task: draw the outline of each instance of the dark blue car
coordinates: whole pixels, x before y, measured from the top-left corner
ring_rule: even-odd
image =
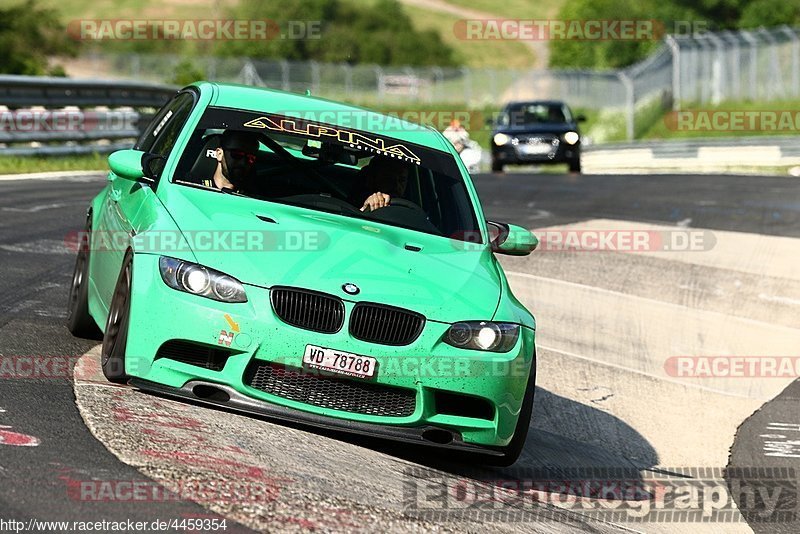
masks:
[[[505,165],[567,163],[571,172],[581,172],[580,150],[581,138],[578,123],[586,119],[581,115],[575,116],[565,102],[550,100],[513,102],[505,106],[494,125],[491,142],[492,154],[492,171],[502,172]]]

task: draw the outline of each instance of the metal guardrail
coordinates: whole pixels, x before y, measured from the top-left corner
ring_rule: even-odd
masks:
[[[760,136],[755,137],[689,139],[650,141],[634,143],[612,143],[584,147],[583,164],[589,173],[600,172],[620,172],[626,169],[647,169],[658,172],[681,170],[690,171],[716,170],[750,168],[774,168],[796,166],[800,165],[800,136]]]
[[[11,107],[36,106],[55,107],[73,106],[84,107],[160,107],[175,93],[177,87],[159,84],[124,81],[96,80],[79,80],[64,78],[8,75],[0,75],[0,105]]]
[[[55,155],[96,153],[106,153],[131,145],[152,116],[176,91],[177,87],[149,83],[103,80],[77,80],[62,78],[0,75],[0,105],[6,109],[0,111],[0,140],[3,155]]]

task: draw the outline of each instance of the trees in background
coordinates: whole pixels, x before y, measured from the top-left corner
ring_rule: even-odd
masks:
[[[25,2],[0,9],[0,73],[13,74],[40,75],[44,74],[63,75],[63,69],[57,66],[48,67],[48,56],[71,55],[77,51],[77,45],[67,37],[66,30],[57,12],[38,6],[35,0],[26,0]]]
[[[654,20],[659,21],[664,33],[686,33],[693,28],[705,31],[714,31],[728,29],[751,29],[784,25],[797,26],[800,22],[800,0],[568,0],[559,12],[558,19],[579,21],[594,20]],[[659,46],[662,33],[653,38],[639,41],[627,40],[601,40],[585,41],[564,39],[550,41],[551,67],[576,68],[596,68],[607,69],[625,67],[643,59]]]

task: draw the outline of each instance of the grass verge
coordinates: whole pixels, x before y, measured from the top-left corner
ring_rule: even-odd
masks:
[[[90,155],[60,156],[30,156],[26,157],[14,156],[0,156],[0,174],[19,174],[41,172],[83,170],[107,170],[107,157],[98,154]]]

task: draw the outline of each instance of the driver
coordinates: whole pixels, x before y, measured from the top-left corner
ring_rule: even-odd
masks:
[[[373,211],[389,205],[393,197],[402,197],[407,187],[409,172],[409,164],[382,156],[374,156],[368,165],[362,169],[363,181],[363,191],[375,191],[363,201],[360,211]]]
[[[221,136],[220,147],[215,150],[214,155],[217,161],[217,166],[212,178],[203,181],[204,185],[221,189],[227,189],[239,192],[248,186],[248,180],[257,158],[259,144],[257,136],[253,133],[233,130],[225,130]]]

